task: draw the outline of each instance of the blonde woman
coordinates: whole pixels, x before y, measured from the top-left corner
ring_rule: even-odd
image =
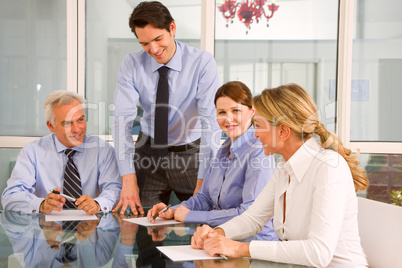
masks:
[[[360,243],[357,218],[357,201],[356,192],[367,188],[368,182],[363,170],[358,169],[357,154],[351,156],[351,151],[345,148],[335,134],[328,131],[319,121],[316,105],[306,91],[296,84],[288,84],[277,88],[264,90],[261,95],[254,97],[253,102],[255,110],[256,135],[262,143],[265,155],[278,154],[283,155],[283,160],[278,166],[272,178],[247,211],[215,229],[205,225],[198,228],[192,239],[192,247],[203,248],[212,255],[223,254],[229,257],[250,257],[257,259],[319,267],[367,267],[367,261]],[[274,229],[281,241],[254,241],[247,243],[233,241],[252,236],[260,230],[273,215],[274,217]]]

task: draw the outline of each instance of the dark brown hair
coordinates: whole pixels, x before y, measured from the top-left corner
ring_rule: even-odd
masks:
[[[230,81],[221,86],[216,92],[214,102],[216,107],[216,102],[218,98],[226,96],[236,102],[246,106],[251,109],[252,107],[252,95],[250,89],[243,83],[239,81]]]
[[[143,28],[149,24],[153,25],[155,27],[160,29],[164,29],[170,32],[170,26],[172,21],[174,20],[169,11],[163,4],[157,1],[145,1],[138,4],[134,9],[129,19],[129,25],[133,33],[137,36],[135,30],[136,27]]]

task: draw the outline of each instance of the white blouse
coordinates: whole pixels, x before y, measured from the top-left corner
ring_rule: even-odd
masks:
[[[311,138],[303,144],[287,162],[280,162],[273,176],[248,210],[224,224],[219,226],[225,231],[225,235],[232,239],[244,239],[256,235],[274,214],[274,228],[277,235],[282,241],[251,241],[249,249],[252,258],[257,259],[319,267],[367,267],[367,260],[360,243],[357,218],[358,204],[351,172],[344,158],[333,150],[321,148],[320,144],[315,138]],[[283,221],[284,201],[286,191],[286,207],[285,222]]]

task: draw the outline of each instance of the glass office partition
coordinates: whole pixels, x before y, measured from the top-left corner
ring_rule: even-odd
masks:
[[[128,22],[129,17],[134,7],[142,1],[128,0],[86,0],[86,69],[85,90],[86,98],[90,105],[88,111],[88,133],[98,135],[106,135],[111,134],[109,124],[110,118],[113,114],[113,99],[117,76],[120,64],[127,53],[143,49],[129,27]],[[201,14],[201,0],[188,0],[184,1],[172,0],[160,1],[167,6],[176,22],[177,30],[175,38],[197,48],[200,48]],[[140,109],[133,128],[133,134],[137,134],[139,129],[139,120],[142,114]]]
[[[0,194],[3,193],[3,192],[7,185],[7,180],[8,180],[15,165],[17,158],[18,155],[21,149],[22,148],[0,148]],[[3,208],[0,202],[0,209],[4,209]]]
[[[402,51],[402,19],[401,15],[402,2],[398,0],[382,0],[379,8],[378,1],[370,0],[355,0],[355,30],[353,42],[353,58],[351,118],[351,141],[402,142],[402,124],[400,124],[400,116],[402,112],[401,102],[402,98]]]
[[[402,126],[400,118],[402,111],[401,101],[402,97],[402,19],[400,15],[402,8],[402,2],[397,0],[382,0],[380,9],[376,0],[356,0],[354,21],[355,25],[353,44],[352,78],[351,123],[350,129],[351,141],[360,142],[368,141],[375,142],[402,142]],[[402,155],[382,154],[361,155],[361,159],[368,158],[365,166],[370,183],[367,193],[367,198],[373,199],[389,203],[396,203],[395,197],[402,194]],[[402,202],[402,196],[399,201]]]
[[[215,56],[219,69],[221,82],[226,82],[232,80],[239,80],[247,84],[254,94],[259,94],[263,89],[274,87],[288,83],[297,83],[307,90],[314,98],[320,110],[321,118],[327,128],[335,130],[335,103],[336,89],[335,85],[336,73],[338,9],[338,0],[276,1],[267,1],[262,8],[261,17],[247,17],[246,11],[249,7],[242,1],[224,1],[216,0],[215,47]],[[267,21],[265,17],[273,16]],[[237,6],[233,6],[233,2],[237,2]]]
[[[0,136],[40,136],[49,133],[43,111],[43,103],[49,93],[58,89],[66,89],[66,0],[18,0],[14,1],[0,1],[0,95]]]

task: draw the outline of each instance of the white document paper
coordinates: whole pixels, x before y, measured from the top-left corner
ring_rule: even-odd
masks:
[[[158,246],[157,249],[159,250],[170,259],[173,261],[192,261],[197,260],[218,259],[224,259],[221,257],[211,257],[205,250],[201,249],[194,249],[189,245],[181,245],[177,246]]]
[[[176,224],[182,224],[182,222],[179,222],[173,219],[171,220],[167,220],[157,217],[154,224],[152,221],[148,220],[147,217],[139,217],[141,218],[137,218],[123,219],[123,220],[137,224],[144,226],[150,227],[157,226],[171,225]]]
[[[97,216],[96,215],[92,215],[86,214],[86,212],[82,210],[73,210],[65,209],[61,211],[53,211],[50,213],[45,215],[45,219],[47,222],[50,221],[73,221],[92,220],[97,220]]]

